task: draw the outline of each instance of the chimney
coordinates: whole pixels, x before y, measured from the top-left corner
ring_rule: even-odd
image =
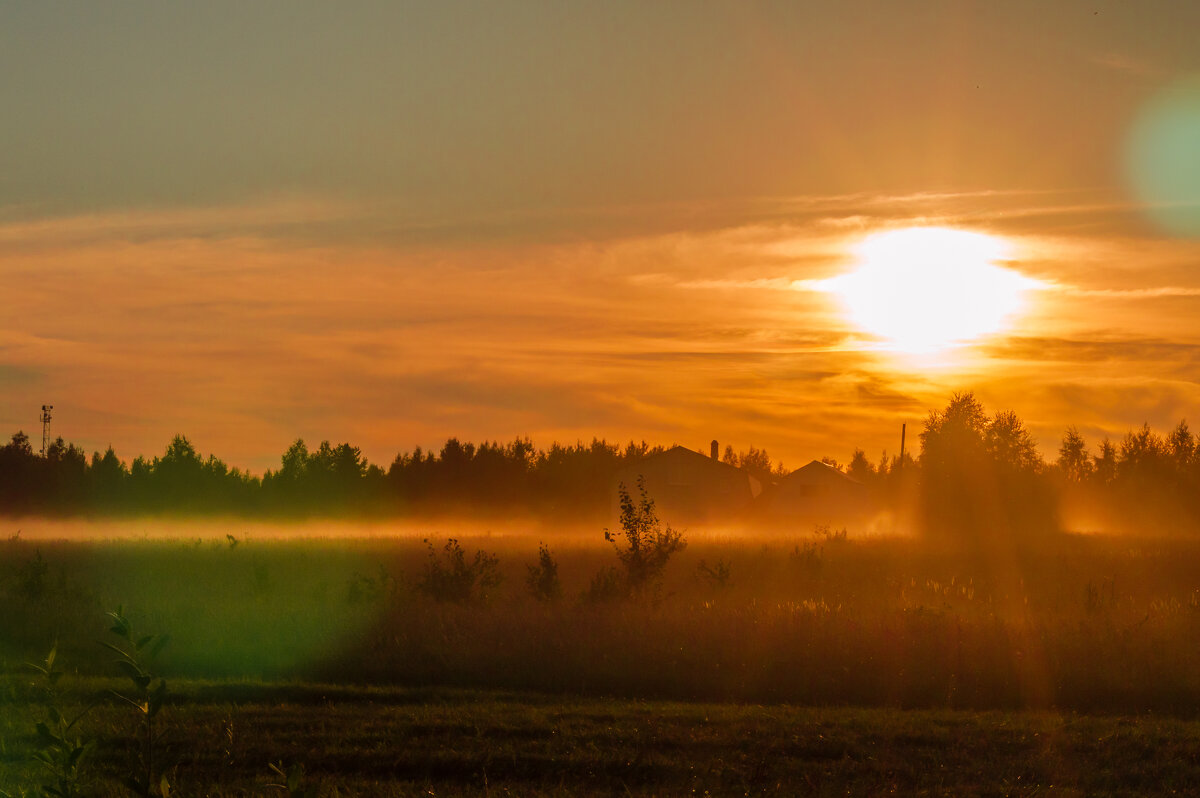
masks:
[[[717,440],[713,440],[711,443],[711,458],[715,460],[719,460],[719,444]]]

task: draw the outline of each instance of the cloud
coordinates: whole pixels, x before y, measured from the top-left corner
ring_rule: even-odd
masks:
[[[1093,297],[1135,299],[1150,299],[1168,297],[1193,297],[1200,296],[1200,287],[1163,286],[1142,288],[1123,289],[1103,288],[1086,288],[1057,284],[1048,284],[1047,289],[1061,292],[1076,297]]]
[[[1082,420],[1098,425],[1108,401],[1153,409],[1131,383],[1097,384],[1097,368],[1164,387],[1172,399],[1154,412],[1174,411],[1200,375],[1193,326],[1200,283],[1191,272],[1196,245],[1097,232],[1047,233],[1034,206],[1086,206],[1078,193],[980,193],[773,198],[743,203],[721,223],[720,203],[673,210],[630,235],[617,235],[631,209],[595,211],[606,236],[524,241],[521,233],[470,242],[394,242],[383,211],[336,203],[298,202],[155,213],[9,221],[0,225],[0,269],[9,295],[0,325],[0,428],[27,427],[41,402],[56,404],[58,430],[90,449],[114,444],[122,455],[157,452],[178,431],[232,463],[262,470],[296,437],[353,441],[378,463],[416,444],[432,448],[451,435],[476,439],[533,435],[538,443],[601,436],[703,445],[715,437],[740,449],[753,444],[796,464],[824,455],[847,459],[854,447],[896,449],[900,423],[916,424],[957,390],[978,388],[992,406],[1017,409],[1048,441],[1072,417],[1070,386],[1098,386]],[[873,228],[934,216],[1007,225],[1019,252],[1012,266],[1058,286],[1040,295],[1014,335],[964,349],[942,363],[907,361],[872,346],[825,295],[805,289],[848,264],[847,246],[860,229],[826,220],[857,216]],[[678,229],[650,232],[675,217]],[[1113,405],[1107,417],[1123,420],[1123,408]]]
[[[1111,338],[1111,334],[1097,333],[1093,337],[1073,339],[1061,338],[1010,336],[997,343],[986,345],[983,349],[989,356],[1002,359],[1048,362],[1099,363],[1110,362],[1156,362],[1175,363],[1200,359],[1200,343],[1157,339]]]
[[[442,211],[436,207],[390,199],[352,199],[335,195],[278,194],[236,203],[161,208],[145,206],[72,215],[51,213],[39,205],[0,207],[0,252],[123,242],[136,245],[161,240],[217,239],[276,240],[315,246],[456,247],[501,244],[580,244],[615,241],[659,240],[666,236],[718,239],[735,246],[761,247],[764,254],[776,246],[788,247],[789,233],[803,232],[813,243],[820,235],[837,240],[849,232],[900,224],[983,224],[1056,217],[1110,213],[1128,216],[1140,207],[1095,191],[1010,190],[941,192],[877,193],[748,197],[704,201],[574,205],[486,212]]]
[[[0,212],[0,251],[56,249],[100,243],[115,244],[119,242],[137,244],[163,240],[296,236],[302,234],[311,235],[311,228],[361,219],[370,210],[362,204],[301,197],[282,197],[260,202],[171,209],[136,209],[77,215],[37,215],[37,208],[10,207]]]
[[[1168,75],[1167,70],[1147,60],[1135,57],[1119,52],[1107,52],[1089,57],[1090,63],[1103,69],[1147,81],[1154,81],[1162,79]]]

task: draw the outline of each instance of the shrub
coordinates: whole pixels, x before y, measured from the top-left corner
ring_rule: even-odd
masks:
[[[149,671],[150,664],[168,643],[170,638],[165,634],[136,636],[122,608],[107,614],[112,623],[110,631],[122,641],[119,645],[102,642],[103,646],[118,655],[115,665],[130,681],[132,689],[128,694],[113,691],[114,696],[131,707],[138,721],[137,737],[140,742],[138,760],[133,767],[133,775],[126,779],[126,784],[136,795],[148,798],[157,790],[165,798],[172,792],[166,776],[161,770],[159,749],[162,733],[157,727],[156,720],[166,700],[167,688],[165,680]]]
[[[686,542],[681,533],[662,523],[655,512],[653,499],[648,496],[643,477],[639,477],[637,485],[641,497],[635,501],[623,483],[619,485],[620,520],[621,530],[620,534],[604,529],[604,536],[614,547],[624,571],[624,580],[629,594],[641,594],[648,588],[657,587],[667,564],[672,555],[686,548]]]
[[[821,572],[824,562],[824,549],[816,543],[805,543],[794,547],[789,558],[794,567],[803,574],[810,576],[816,576]]]
[[[76,725],[94,706],[89,706],[69,720],[63,713],[56,700],[56,685],[64,672],[55,668],[57,650],[56,646],[51,649],[42,665],[29,663],[30,667],[40,674],[45,683],[47,716],[45,721],[36,724],[37,749],[33,756],[46,770],[51,782],[42,784],[42,795],[60,798],[74,798],[87,794],[88,781],[85,777],[87,761],[94,746],[94,741],[81,737],[75,730]]]
[[[730,564],[725,559],[718,559],[713,565],[709,566],[704,559],[699,562],[697,570],[700,577],[709,587],[715,590],[721,590],[728,587],[731,574]]]
[[[825,542],[834,544],[843,543],[847,540],[848,532],[845,527],[835,531],[829,525],[821,524],[814,525],[813,534],[816,537],[825,541]]]
[[[469,563],[465,553],[457,539],[449,537],[440,557],[429,539],[424,540],[429,549],[429,557],[423,578],[417,587],[436,601],[462,603],[486,601],[503,580],[498,568],[498,557],[478,550]]]
[[[587,590],[582,597],[585,602],[592,603],[605,603],[627,598],[629,593],[627,583],[618,569],[612,566],[603,569],[594,576]]]
[[[558,574],[558,565],[548,547],[545,543],[539,543],[538,560],[536,564],[527,566],[528,572],[526,583],[530,592],[536,600],[543,602],[551,602],[559,600],[562,595],[562,588]]]
[[[378,576],[374,578],[355,572],[346,584],[346,599],[349,604],[372,604],[380,601],[389,596],[395,597],[399,590],[399,584],[390,574],[385,566],[380,565],[378,569]]]
[[[49,588],[49,567],[38,548],[33,557],[21,564],[18,574],[16,590],[18,596],[29,601],[37,601],[42,599],[47,595]]]

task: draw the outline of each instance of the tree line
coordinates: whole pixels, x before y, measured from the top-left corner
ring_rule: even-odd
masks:
[[[280,467],[258,476],[228,465],[213,455],[203,456],[185,436],[176,435],[159,457],[138,457],[126,465],[111,448],[88,457],[82,449],[59,438],[49,446],[44,456],[34,451],[27,435],[19,431],[0,450],[0,513],[57,515],[162,513],[187,515],[354,516],[457,513],[477,514],[533,512],[551,514],[597,516],[606,512],[612,501],[612,476],[623,466],[664,450],[643,441],[622,446],[602,440],[537,449],[528,438],[476,444],[449,438],[439,451],[416,449],[399,454],[386,469],[368,461],[357,446],[323,442],[313,449],[299,439],[281,456]]]
[[[955,394],[944,409],[929,412],[920,435],[921,454],[914,462],[884,455],[876,465],[858,448],[844,472],[870,487],[884,507],[910,506],[924,531],[934,535],[1042,534],[1053,529],[1159,532],[1179,532],[1200,529],[1200,443],[1183,419],[1165,436],[1145,424],[1116,442],[1105,436],[1092,448],[1074,425],[1066,428],[1054,460],[1043,459],[1026,424],[1012,410],[989,413],[972,393]]]
[[[83,450],[58,438],[43,455],[35,452],[27,435],[19,431],[0,450],[0,513],[59,515],[164,513],[189,515],[338,516],[543,514],[571,518],[597,518],[613,511],[613,476],[623,468],[665,449],[633,441],[623,446],[600,440],[538,449],[528,438],[476,444],[451,438],[437,451],[416,449],[398,454],[387,469],[368,462],[357,446],[323,442],[313,449],[299,439],[281,456],[280,466],[259,477],[198,452],[186,436],[176,436],[160,456],[124,462],[110,449],[87,456]],[[918,457],[881,455],[875,463],[859,448],[845,466],[827,457],[823,460],[865,485],[877,507],[915,513],[922,529],[934,534],[1037,534],[1066,525],[1152,527],[1166,531],[1196,528],[1200,520],[1200,445],[1184,420],[1165,436],[1144,425],[1117,442],[1104,438],[1093,451],[1074,426],[1067,428],[1054,461],[1042,458],[1025,423],[1012,411],[989,413],[972,393],[960,393],[925,418]],[[751,473],[768,485],[788,472],[763,450],[754,448],[738,453],[727,447],[721,461]]]

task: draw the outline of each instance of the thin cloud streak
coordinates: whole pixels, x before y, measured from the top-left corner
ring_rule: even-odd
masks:
[[[982,190],[978,191],[772,196],[706,201],[583,205],[542,209],[513,209],[482,214],[439,213],[394,200],[373,201],[312,195],[284,195],[235,204],[164,208],[134,207],[125,210],[73,215],[45,214],[37,206],[0,208],[0,249],[77,246],[103,242],[227,238],[280,239],[327,245],[341,243],[367,247],[373,242],[388,246],[408,241],[425,245],[462,244],[466,230],[478,241],[572,241],[572,229],[592,240],[650,238],[679,233],[756,235],[777,240],[778,227],[800,227],[810,234],[818,227],[862,229],[898,224],[934,223],[963,224],[1041,216],[1102,212],[1135,213],[1141,206],[1130,203],[1103,202],[1029,205],[1026,201],[1050,196],[1068,199],[1090,190]]]
[[[1189,288],[1177,286],[1165,286],[1137,289],[1105,289],[1087,288],[1058,284],[1050,284],[1047,289],[1061,292],[1076,297],[1094,297],[1140,299],[1149,299],[1165,297],[1189,297],[1200,296],[1200,288]]]
[[[114,444],[122,456],[153,454],[177,431],[237,465],[267,469],[295,437],[354,441],[377,463],[417,444],[436,448],[448,435],[478,439],[531,435],[538,441],[633,437],[700,447],[714,437],[738,447],[761,445],[794,465],[825,454],[846,460],[854,447],[894,449],[900,423],[917,424],[953,391],[978,389],[989,406],[1013,408],[1037,426],[1044,452],[1070,418],[1070,385],[1096,385],[1095,363],[1169,387],[1172,401],[1153,406],[1133,381],[1104,383],[1086,421],[1099,429],[1102,403],[1153,410],[1152,423],[1183,407],[1200,375],[1191,323],[1200,286],[1185,281],[1195,245],[1112,236],[1047,236],[1036,226],[1012,237],[1019,253],[1011,266],[1047,282],[1018,336],[988,340],[934,362],[899,358],[851,326],[831,300],[811,287],[851,265],[848,244],[862,231],[824,222],[847,197],[790,199],[815,212],[705,228],[532,244],[516,240],[411,246],[369,236],[347,243],[342,228],[320,229],[320,220],[347,218],[364,231],[376,223],[349,205],[314,202],[0,224],[0,272],[10,289],[11,305],[0,325],[0,426],[30,429],[40,403],[57,405],[56,430],[91,449]],[[858,198],[888,214],[865,229],[902,225],[921,215],[912,203],[1034,201],[1041,193],[981,193]],[[1137,304],[1147,301],[1178,302],[1147,320]],[[1097,338],[1095,315],[1102,303],[1109,344]],[[307,218],[319,232],[294,236]],[[773,215],[786,201],[762,201]],[[1124,265],[1140,251],[1140,272]]]

